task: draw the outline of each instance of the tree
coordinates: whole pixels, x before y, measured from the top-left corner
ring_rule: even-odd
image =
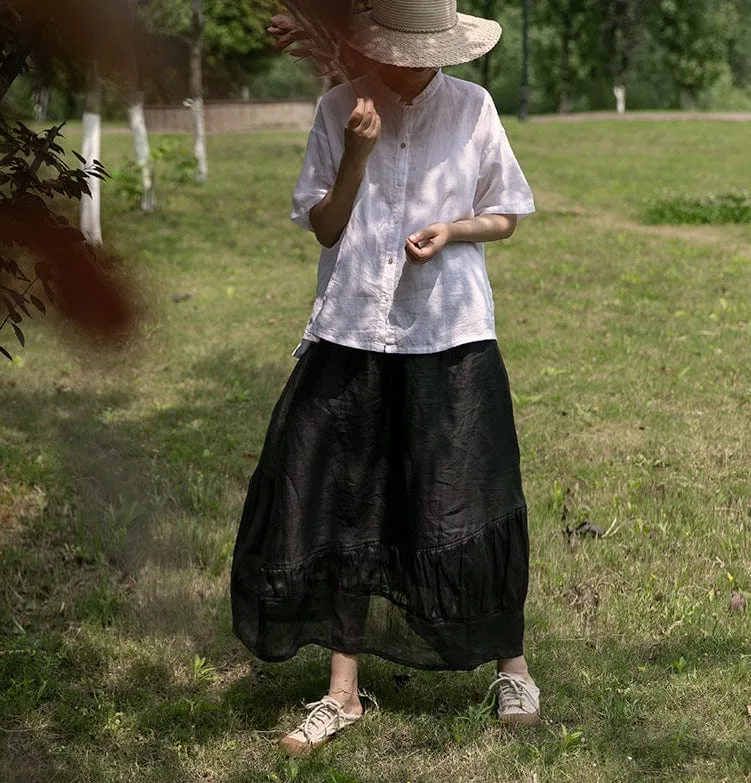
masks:
[[[273,41],[266,31],[270,18],[282,8],[277,0],[203,0],[201,9],[204,23],[203,38],[203,52],[204,80],[210,92],[236,92],[256,74],[266,69],[273,53]],[[160,49],[171,52],[167,67],[173,69],[180,67],[174,58],[183,56],[179,51],[184,51],[185,63],[189,58],[194,39],[192,0],[141,0],[139,12],[147,29],[152,35],[161,37]]]
[[[586,87],[596,75],[601,54],[599,0],[539,0],[534,4],[533,45],[537,61],[535,74],[555,103],[559,112],[572,111],[577,98],[586,92]]]
[[[727,61],[733,83],[738,87],[748,89],[751,84],[751,0],[728,0],[721,5],[720,15],[724,20],[727,36],[728,56]]]
[[[279,1],[274,0],[204,0],[206,23],[206,53],[208,62],[216,71],[223,72],[232,83],[245,83],[250,72],[264,70],[272,51],[272,42],[267,30],[270,18],[281,10]]]
[[[607,74],[611,85],[616,90],[623,90],[625,103],[625,86],[631,67],[634,50],[643,32],[643,21],[645,14],[644,0],[602,0],[601,8],[602,20],[602,52],[604,56],[604,70]]]
[[[708,87],[719,77],[727,57],[727,41],[720,8],[714,0],[706,0],[702,2],[682,2],[678,0],[659,0],[656,6],[655,20],[658,39],[673,77],[680,91],[680,100],[682,108],[693,108],[699,92]]]
[[[26,342],[21,323],[35,312],[44,314],[52,301],[62,312],[90,334],[107,335],[120,332],[132,322],[132,307],[125,286],[110,258],[90,244],[55,208],[53,198],[79,200],[90,193],[89,182],[107,176],[100,164],[86,165],[82,156],[77,156],[86,167],[71,169],[65,162],[60,144],[61,125],[37,135],[20,123],[13,126],[0,119],[0,327],[0,332],[9,327],[22,346]],[[46,0],[0,0],[0,99],[26,67],[28,55],[37,51],[49,57],[68,56],[97,64],[95,86],[102,68],[114,74],[122,65],[123,42],[129,42],[118,19],[118,3],[110,2],[105,9],[82,0],[62,0],[51,9]],[[0,352],[9,359],[10,351],[3,345]]]
[[[525,121],[528,119],[529,109],[529,32],[530,10],[530,0],[521,0],[522,4],[522,65],[519,107],[518,115],[520,120]]]
[[[204,31],[204,20],[202,12],[202,0],[192,0],[192,39],[190,65],[191,99],[190,104],[194,122],[194,150],[197,166],[197,179],[199,183],[205,183],[208,177],[208,168],[206,156],[204,103],[203,90],[202,63]]]
[[[482,16],[487,19],[496,19],[499,9],[499,0],[483,0]],[[490,64],[493,52],[492,50],[483,57],[482,74],[482,85],[486,90],[490,90]]]
[[[129,75],[127,88],[128,98],[128,114],[133,140],[137,164],[141,170],[142,186],[141,206],[144,211],[151,212],[156,208],[156,192],[155,183],[151,166],[151,155],[148,134],[145,121],[143,91],[140,89],[138,60],[135,51],[131,59],[131,71]],[[136,18],[136,0],[129,0],[130,20],[135,34]]]
[[[87,76],[86,94],[82,128],[82,155],[87,168],[95,167],[101,156],[101,113],[103,85],[97,64],[92,61],[89,65]],[[95,245],[102,245],[101,214],[101,185],[99,177],[91,176],[88,193],[81,198],[81,231],[88,241]]]

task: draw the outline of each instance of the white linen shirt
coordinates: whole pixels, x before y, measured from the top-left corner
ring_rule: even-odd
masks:
[[[532,194],[512,150],[490,95],[482,87],[439,72],[411,104],[405,104],[374,72],[355,81],[359,95],[372,98],[383,122],[380,139],[370,155],[348,224],[334,247],[322,249],[319,263],[317,293],[311,317],[296,355],[300,357],[309,343],[324,340],[346,346],[385,353],[431,353],[496,336],[492,293],[485,266],[484,247],[481,243],[451,242],[435,258],[420,266],[406,261],[405,238],[435,222],[451,222],[485,214],[529,214],[535,211]],[[344,150],[344,129],[358,97],[347,83],[329,91],[320,101],[294,197],[291,218],[297,224],[312,231],[309,212],[332,188]]]

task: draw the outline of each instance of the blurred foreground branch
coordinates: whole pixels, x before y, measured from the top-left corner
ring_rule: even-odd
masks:
[[[63,126],[55,126],[39,135],[20,123],[10,124],[0,117],[0,320],[0,353],[11,359],[6,338],[12,331],[21,346],[25,345],[24,322],[34,313],[47,314],[47,305],[54,304],[64,317],[60,323],[69,329],[75,324],[90,336],[111,338],[124,332],[132,324],[134,309],[120,263],[107,253],[94,247],[64,214],[71,211],[62,201],[80,202],[91,195],[91,184],[108,176],[95,155],[91,162],[74,152],[83,167],[71,168],[64,160],[65,151],[59,143]],[[127,0],[56,0],[0,0],[0,99],[27,66],[28,59],[37,56],[59,58],[88,65],[113,79],[126,80],[132,71],[133,48],[132,31]]]

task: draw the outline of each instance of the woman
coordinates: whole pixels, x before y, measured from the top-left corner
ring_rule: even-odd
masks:
[[[367,652],[416,668],[466,670],[497,660],[498,718],[509,723],[533,723],[539,719],[539,695],[523,655],[523,611],[528,579],[527,521],[508,380],[496,341],[493,302],[484,261],[484,243],[511,237],[519,216],[534,212],[533,197],[513,154],[490,96],[480,87],[445,75],[440,67],[481,57],[497,43],[501,31],[497,23],[456,13],[455,1],[376,0],[372,12],[357,15],[351,26],[350,45],[379,66],[352,85],[337,86],[321,100],[293,201],[292,220],[315,233],[322,246],[316,302],[298,351],[298,363],[274,411],[259,465],[251,480],[236,544],[232,575],[233,628],[241,640],[263,661],[286,661],[304,644],[315,643],[332,649],[330,690],[280,745],[291,754],[306,753],[361,717],[356,656]]]

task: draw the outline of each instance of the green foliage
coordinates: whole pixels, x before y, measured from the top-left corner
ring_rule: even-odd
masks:
[[[725,17],[717,3],[711,0],[700,3],[688,3],[677,0],[661,0],[657,5],[655,15],[656,33],[675,81],[684,94],[684,101],[694,101],[700,91],[712,85],[722,73],[722,66],[727,58],[727,39]]]
[[[688,663],[682,654],[679,658],[671,663],[671,667],[676,674],[681,675],[686,671],[688,667]]]
[[[599,0],[543,0],[534,4],[534,16],[531,29],[531,39],[538,65],[544,63],[543,67],[535,67],[535,73],[549,95],[554,97],[559,111],[570,111],[577,99],[585,93],[585,87],[592,79],[597,69],[600,52],[599,37],[600,29]]]
[[[244,85],[252,74],[262,72],[269,65],[269,58],[273,51],[273,39],[266,31],[269,21],[273,15],[281,10],[278,0],[203,0],[202,7],[205,21],[204,40],[205,62],[215,77],[236,85]],[[191,0],[153,0],[141,7],[140,13],[150,31],[161,35],[175,37],[187,42],[191,40]]]
[[[665,198],[655,198],[648,202],[643,215],[644,222],[648,224],[692,224],[696,225],[709,224],[751,223],[751,195],[747,192],[729,192],[698,198],[692,198],[684,196],[677,196]]]
[[[670,0],[655,5],[643,0],[537,0],[531,3],[530,103],[533,113],[556,111],[614,108],[613,85],[619,82],[627,87],[627,104],[630,109],[688,106],[695,104],[704,109],[746,110],[751,103],[751,0],[703,0],[697,4]],[[491,53],[489,64],[491,92],[502,111],[514,111],[518,103],[521,60],[521,19],[519,3],[497,5],[483,0],[459,0],[460,11],[485,15],[489,6],[505,30],[498,50]],[[479,82],[483,80],[484,59],[451,70],[459,76]]]
[[[272,59],[267,70],[252,74],[246,77],[246,83],[251,99],[261,101],[309,98],[312,102],[321,92],[321,86],[320,79],[316,78],[306,63],[299,62],[288,56],[280,56]]]
[[[151,158],[152,172],[162,204],[168,203],[170,198],[179,188],[184,187],[195,181],[196,162],[194,156],[186,149],[185,139],[177,137],[163,136],[152,150]],[[128,210],[140,210],[143,191],[141,169],[135,161],[129,160],[114,169],[111,175],[110,190]]]
[[[490,724],[496,712],[497,706],[497,692],[487,692],[480,703],[470,706],[466,711],[455,718],[452,727],[452,737],[455,743],[462,744],[475,739],[482,730]]]
[[[579,730],[569,731],[565,725],[561,725],[560,734],[553,732],[553,736],[558,738],[560,745],[560,750],[562,754],[567,754],[572,753],[582,748],[585,743],[583,731]]]
[[[21,347],[25,346],[25,337],[21,324],[35,312],[46,314],[46,306],[41,296],[52,304],[54,297],[51,283],[54,275],[50,254],[51,247],[60,257],[86,251],[83,235],[70,226],[67,218],[52,208],[50,200],[56,197],[77,201],[88,192],[87,178],[91,176],[103,179],[107,175],[99,162],[85,169],[71,169],[64,160],[64,149],[57,143],[62,134],[62,126],[56,126],[41,134],[36,134],[20,122],[10,125],[0,121],[0,204],[0,224],[4,225],[0,243],[3,253],[0,262],[0,332],[6,327],[12,330]],[[0,344],[0,353],[9,359],[13,358],[7,348]]]
[[[215,668],[208,664],[206,658],[200,656],[196,654],[193,659],[192,666],[192,676],[195,683],[211,682],[214,678],[216,672]]]

